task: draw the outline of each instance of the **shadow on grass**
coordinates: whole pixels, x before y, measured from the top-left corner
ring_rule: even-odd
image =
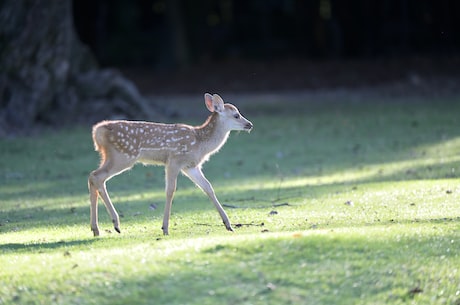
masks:
[[[419,155],[414,157],[411,151],[416,148],[439,144],[459,137],[458,122],[459,103],[448,101],[431,101],[390,103],[347,100],[343,102],[324,103],[299,101],[286,107],[282,104],[270,105],[268,115],[259,108],[254,119],[255,127],[254,132],[243,137],[232,137],[222,151],[205,166],[205,172],[217,189],[230,185],[236,186],[230,191],[226,190],[224,194],[216,193],[223,202],[240,201],[248,198],[257,203],[286,198],[319,198],[346,189],[350,184],[359,185],[368,183],[431,179],[458,178],[460,170],[451,171],[459,167],[460,161],[444,160],[441,156],[432,164],[426,165],[422,163],[408,166],[401,170],[387,170],[387,164],[409,161],[413,158],[424,159]],[[69,221],[82,221],[81,214],[89,219],[89,207],[81,208],[81,196],[86,196],[86,175],[97,166],[97,156],[90,143],[82,146],[82,141],[91,141],[88,132],[79,130],[78,134],[68,131],[40,139],[40,147],[34,147],[33,141],[17,142],[2,158],[3,165],[11,170],[0,174],[0,181],[6,182],[0,189],[0,201],[9,201],[9,206],[2,206],[1,224],[22,222],[29,226],[62,225]],[[107,184],[117,210],[131,214],[133,210],[148,208],[150,199],[120,202],[120,197],[149,192],[153,189],[163,191],[163,168],[146,169],[137,167],[129,173],[119,176]],[[289,187],[283,185],[283,180],[310,177],[319,179],[338,173],[344,173],[369,166],[376,167],[375,172],[360,178],[341,179],[337,182]],[[182,202],[188,200],[201,202],[191,210],[214,209],[203,193],[196,197],[181,194],[182,187],[188,188],[192,185],[181,180],[175,201]],[[273,188],[251,189],[251,196],[237,187],[244,184],[248,176],[268,182],[271,177]],[[179,213],[187,206],[176,203],[173,212]],[[50,147],[56,147],[56,143],[63,143],[57,152],[50,152]],[[55,207],[57,198],[65,207],[61,209]],[[0,140],[0,146],[9,147],[9,141]],[[76,207],[71,207],[75,197],[79,202]],[[32,167],[34,174],[29,177],[28,172]],[[164,196],[157,200],[163,205]],[[73,137],[79,139],[78,143],[72,142]]]
[[[68,249],[74,247],[80,248],[98,243],[98,239],[95,238],[93,239],[76,240],[66,241],[63,240],[55,242],[45,242],[41,241],[36,243],[12,243],[0,244],[0,251],[5,254],[9,252],[20,253],[41,253],[46,252],[50,250],[52,251],[62,249]]]
[[[390,174],[380,171],[363,178],[353,178],[336,182],[310,184],[308,181],[294,186],[289,186],[289,181],[275,182],[269,182],[270,187],[263,184],[241,190],[237,187],[226,187],[218,196],[228,212],[234,207],[245,209],[273,209],[278,204],[286,203],[292,206],[305,206],[307,212],[309,209],[307,205],[311,200],[322,199],[334,194],[351,193],[355,190],[366,193],[367,184],[383,182],[407,181],[418,181],[426,179],[438,179],[453,178],[450,168],[456,166],[456,162],[432,166],[428,170],[425,166],[413,167],[409,170],[391,172]],[[69,199],[67,204],[60,204],[63,208],[54,208],[49,203],[46,207],[32,205],[28,207],[17,206],[17,208],[3,211],[0,218],[0,234],[24,229],[54,226],[65,226],[77,224],[89,227],[89,199],[86,206],[72,204],[73,199]],[[157,230],[154,226],[153,218],[163,218],[164,195],[149,198],[131,199],[122,199],[126,196],[131,196],[133,191],[116,191],[111,193],[115,207],[119,213],[122,227],[139,219],[149,219],[152,224],[152,230]],[[180,189],[176,192],[175,203],[173,207],[173,219],[183,212],[197,212],[215,209],[204,193],[195,190],[191,184],[188,189]],[[113,229],[101,199],[99,199],[99,218],[105,228]],[[439,189],[439,196],[449,197],[453,191],[449,189]],[[287,177],[286,180],[295,181],[306,177]],[[228,184],[237,183],[227,179]],[[155,203],[155,211],[150,207]],[[208,225],[214,225],[214,220]],[[258,180],[253,178],[249,181]],[[262,180],[267,178],[261,176]]]
[[[0,217],[0,234],[6,234],[12,232],[19,232],[25,230],[55,227],[65,227],[80,226],[88,229],[88,236],[92,236],[90,229],[90,209],[88,201],[88,206],[84,206],[63,208],[22,208],[2,213]],[[119,214],[121,223],[121,229],[129,223],[147,219],[151,222],[153,228],[153,217],[159,215],[159,212],[153,211],[149,208],[148,204],[144,202],[130,203],[124,203],[115,206]],[[99,211],[99,221],[102,230],[113,231],[113,226],[104,206],[101,202],[98,207]]]
[[[305,235],[293,233],[275,237],[268,235],[248,241],[230,239],[218,244],[200,246],[199,241],[194,241],[195,251],[182,250],[161,261],[162,269],[121,276],[116,286],[95,284],[86,290],[86,297],[104,304],[110,296],[110,304],[123,304],[131,302],[146,304],[153,302],[160,304],[303,304],[356,304],[357,300],[362,304],[389,304],[414,299],[424,303],[432,303],[436,300],[444,300],[452,304],[460,299],[456,294],[460,245],[457,234],[450,232],[439,233],[432,229],[422,236],[418,228],[400,230],[394,226],[383,232],[382,228],[374,227],[363,233],[355,230],[352,235],[347,232],[315,231]]]

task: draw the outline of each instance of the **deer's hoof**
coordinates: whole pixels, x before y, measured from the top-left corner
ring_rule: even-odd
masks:
[[[100,235],[99,232],[100,231],[96,228],[92,228],[92,230],[94,237],[96,237]]]

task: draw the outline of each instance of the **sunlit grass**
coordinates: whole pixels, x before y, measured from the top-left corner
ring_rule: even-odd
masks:
[[[36,138],[0,139],[0,304],[373,304],[459,304],[460,300],[460,153],[460,102],[445,101],[365,102],[279,104],[272,110],[253,104],[245,113],[255,124],[252,134],[234,134],[220,153],[213,157],[204,170],[226,208],[236,232],[227,232],[209,200],[184,177],[180,177],[171,218],[170,236],[164,237],[161,232],[164,191],[163,168],[140,166],[108,182],[109,191],[121,218],[121,234],[116,233],[102,203],[99,212],[101,237],[93,238],[89,226],[89,206],[86,183],[87,174],[98,165],[98,156],[93,150],[88,128],[47,134]]]
[[[178,238],[171,240],[147,240],[145,236],[130,236],[73,241],[41,242],[26,245],[14,251],[4,253],[2,260],[9,262],[3,272],[9,274],[8,284],[2,287],[3,295],[17,294],[12,299],[35,299],[40,303],[51,301],[67,303],[82,301],[86,303],[104,302],[104,297],[111,298],[105,302],[113,304],[122,304],[135,300],[144,303],[156,302],[184,304],[212,304],[217,299],[222,299],[229,303],[266,303],[270,304],[289,303],[297,300],[303,303],[322,303],[335,302],[339,299],[345,303],[374,304],[402,303],[412,299],[428,304],[433,300],[454,300],[458,292],[458,251],[460,247],[454,231],[444,222],[428,228],[422,224],[398,224],[390,226],[374,226],[308,230],[301,232],[254,233],[231,236],[213,236]],[[20,271],[14,265],[29,266]],[[412,292],[418,288],[424,292]]]

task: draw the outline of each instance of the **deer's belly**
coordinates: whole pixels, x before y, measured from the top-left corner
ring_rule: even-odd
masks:
[[[141,149],[138,160],[142,163],[147,164],[161,165],[166,163],[168,158],[168,152],[160,148],[152,148],[148,149]]]

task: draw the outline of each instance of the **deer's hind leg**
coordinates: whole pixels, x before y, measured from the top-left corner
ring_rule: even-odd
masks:
[[[90,197],[90,215],[91,229],[94,235],[95,236],[99,236],[98,219],[98,211],[97,206],[99,193],[98,190],[95,185],[91,182],[94,171],[90,176],[88,180],[88,185]]]
[[[114,225],[114,229],[120,234],[120,225],[119,216],[113,205],[106,188],[106,181],[115,176],[131,168],[134,164],[136,162],[120,153],[115,152],[105,158],[102,163],[101,166],[90,174],[88,180],[91,207],[90,212],[91,229],[93,232],[94,236],[99,236],[97,204],[99,195],[101,197],[110,216]]]

